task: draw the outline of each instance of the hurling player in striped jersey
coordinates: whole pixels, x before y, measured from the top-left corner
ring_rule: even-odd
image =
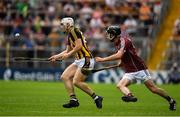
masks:
[[[74,20],[70,17],[66,17],[61,20],[60,26],[61,30],[67,34],[67,43],[66,50],[58,54],[54,55],[49,58],[52,62],[58,60],[58,59],[63,60],[64,60],[74,55],[75,59],[75,61],[67,67],[64,71],[61,76],[61,78],[63,81],[66,89],[70,98],[70,100],[68,103],[64,104],[63,105],[64,108],[68,108],[77,107],[79,106],[79,102],[75,94],[74,87],[74,85],[86,93],[90,96],[91,96],[95,103],[97,108],[100,109],[102,108],[102,102],[103,98],[100,96],[96,95],[96,93],[84,82],[86,78],[86,77],[81,71],[82,68],[91,69],[95,68],[94,67],[94,59],[90,51],[87,46],[85,38],[83,34],[79,29],[74,26]]]

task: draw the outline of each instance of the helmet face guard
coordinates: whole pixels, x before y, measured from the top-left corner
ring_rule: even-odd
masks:
[[[60,23],[60,28],[62,32],[66,32],[66,28],[67,29],[66,25],[63,24],[65,23]]]
[[[117,36],[116,37],[115,32],[108,32],[108,30],[106,35],[108,36],[106,36],[108,40],[112,41],[110,42],[114,41],[114,40]]]
[[[115,38],[119,35],[120,35],[121,31],[119,26],[109,26],[106,32],[107,32],[106,35],[107,39],[111,41],[112,42],[113,42]]]
[[[67,17],[62,19],[60,24],[60,28],[63,32],[67,32],[70,28],[70,27],[74,26],[74,21],[71,17]]]

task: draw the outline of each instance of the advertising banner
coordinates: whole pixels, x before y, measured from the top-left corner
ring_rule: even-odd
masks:
[[[23,80],[40,81],[59,81],[60,79],[60,77],[63,71],[63,69],[24,69],[10,68],[8,69],[4,68],[0,68],[0,78],[6,80]],[[108,69],[110,70],[106,70],[98,72],[97,72],[88,76],[87,79],[88,82],[99,83],[117,83],[122,77],[124,73],[124,71],[120,69]],[[152,79],[153,79],[155,83],[159,84],[163,84],[168,82],[168,72],[166,71],[152,71],[151,73]],[[138,80],[135,82],[138,84],[142,83],[142,81]]]
[[[25,80],[40,81],[56,81],[60,79],[60,75],[62,72],[62,70],[60,69],[26,69],[28,68],[24,69],[10,68],[6,69],[0,68],[0,78],[3,78],[5,80]]]

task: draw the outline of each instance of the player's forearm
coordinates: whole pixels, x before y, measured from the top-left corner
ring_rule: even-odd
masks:
[[[60,57],[64,54],[69,52],[71,49],[68,45],[66,48],[67,49],[58,54],[59,58]]]
[[[121,49],[116,53],[110,56],[103,58],[103,61],[109,61],[120,60],[122,57],[125,51],[123,48]]]
[[[62,51],[61,53],[57,54],[57,56],[61,56],[65,53],[67,53],[67,50]]]
[[[119,53],[115,53],[117,54],[114,54],[110,56],[103,58],[104,63],[106,61],[112,61],[121,59],[121,55],[120,57]]]

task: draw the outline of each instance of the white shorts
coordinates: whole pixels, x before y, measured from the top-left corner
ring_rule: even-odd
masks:
[[[80,59],[76,60],[72,63],[78,66],[78,68],[81,68],[85,66],[85,58]],[[91,69],[95,68],[94,67],[95,62],[94,58],[90,58],[90,62],[88,66],[86,66],[86,68]]]
[[[151,76],[148,70],[147,69],[145,70],[141,70],[136,72],[126,73],[124,75],[122,79],[127,79],[131,81],[136,80],[140,80],[144,82],[152,78],[151,77]]]

